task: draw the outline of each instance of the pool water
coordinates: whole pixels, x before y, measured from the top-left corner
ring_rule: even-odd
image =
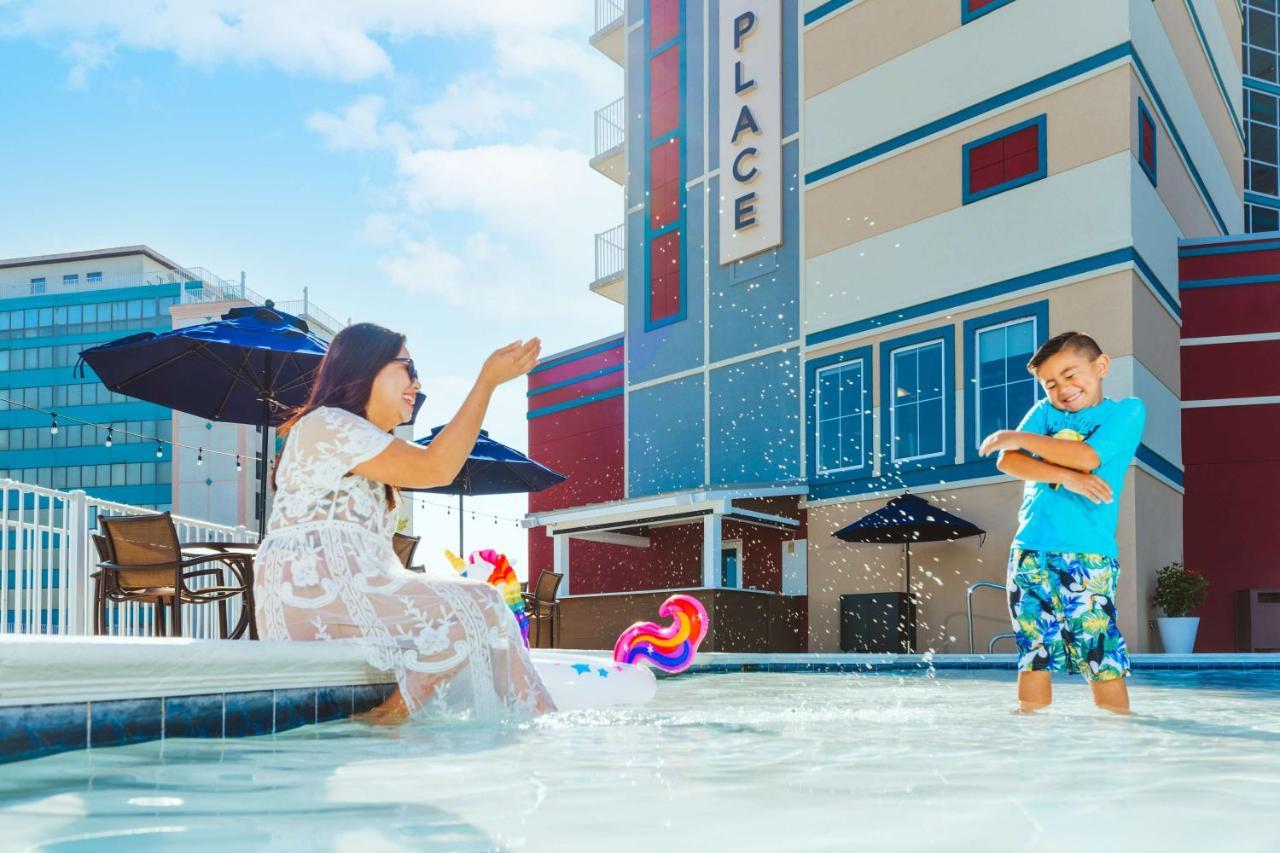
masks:
[[[1277,850],[1280,839],[1272,819],[1280,800],[1280,673],[1200,672],[1138,674],[1130,683],[1136,716],[1118,717],[1093,709],[1085,684],[1061,679],[1050,711],[1014,716],[1012,673],[695,675],[662,681],[655,701],[641,708],[560,713],[522,724],[375,728],[348,720],[265,737],[223,741],[178,740],[64,754],[0,767],[0,849],[125,849],[420,850],[1070,850]]]

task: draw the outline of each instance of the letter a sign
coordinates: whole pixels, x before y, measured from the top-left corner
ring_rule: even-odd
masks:
[[[781,192],[781,0],[721,0],[719,11],[719,176],[720,197],[719,210],[720,264],[727,264],[781,244],[782,197]]]

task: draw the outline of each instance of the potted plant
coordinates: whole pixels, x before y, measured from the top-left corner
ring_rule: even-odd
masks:
[[[1209,581],[1196,571],[1188,569],[1180,562],[1174,562],[1160,569],[1157,575],[1156,588],[1152,603],[1167,615],[1157,620],[1161,641],[1165,652],[1173,654],[1190,654],[1193,650],[1200,617],[1188,615],[1203,603]]]

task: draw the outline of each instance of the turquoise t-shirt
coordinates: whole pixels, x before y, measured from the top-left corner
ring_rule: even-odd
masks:
[[[1019,512],[1019,526],[1013,542],[1014,547],[1031,550],[1098,554],[1118,558],[1116,534],[1123,478],[1141,440],[1145,421],[1145,406],[1138,397],[1116,401],[1105,397],[1099,404],[1075,413],[1057,410],[1044,398],[1031,408],[1017,428],[1021,431],[1062,438],[1077,438],[1088,443],[1098,455],[1101,463],[1094,473],[1110,485],[1114,496],[1111,503],[1094,504],[1087,498],[1065,488],[1043,483],[1027,482]]]

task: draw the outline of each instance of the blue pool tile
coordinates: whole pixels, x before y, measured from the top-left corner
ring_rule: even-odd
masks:
[[[357,714],[370,710],[383,702],[385,694],[384,685],[359,685],[352,688],[352,712]]]
[[[0,762],[17,761],[87,747],[87,703],[62,703],[53,705],[0,707]]]
[[[105,747],[156,740],[162,736],[162,719],[163,709],[162,700],[158,698],[97,701],[89,703],[89,747]]]
[[[345,718],[352,714],[353,687],[327,687],[316,689],[315,716],[315,722],[323,722]]]
[[[225,694],[225,736],[230,737],[237,737],[272,733],[274,709],[274,691],[267,690],[253,692],[229,693]]]
[[[223,705],[224,699],[222,694],[172,697],[164,699],[165,729],[164,734],[166,738],[184,737],[219,738],[223,736]]]
[[[275,691],[275,731],[279,732],[316,722],[316,690],[308,688],[303,689],[288,689]]]

